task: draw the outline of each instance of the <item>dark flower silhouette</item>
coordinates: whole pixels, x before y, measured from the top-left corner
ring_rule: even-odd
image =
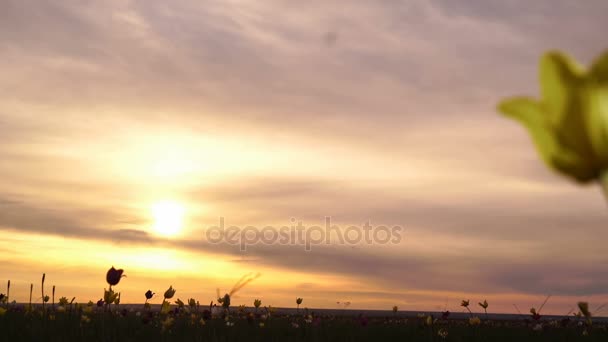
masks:
[[[97,306],[99,307],[103,307],[104,303],[104,301],[105,300],[101,299],[97,301]]]
[[[145,296],[147,300],[151,299],[154,295],[156,293],[154,293],[150,290],[148,290],[145,294]]]
[[[124,270],[122,269],[115,269],[113,265],[112,268],[108,270],[107,274],[106,275],[106,279],[107,283],[111,286],[113,286],[117,285],[122,277],[126,276],[127,275],[123,275]]]

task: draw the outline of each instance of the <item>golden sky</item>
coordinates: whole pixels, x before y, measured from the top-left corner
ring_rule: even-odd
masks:
[[[555,295],[545,310],[564,314],[580,299],[600,304],[608,300],[608,278],[602,267],[608,260],[605,247],[607,210],[597,187],[578,187],[547,170],[538,158],[524,129],[496,114],[495,104],[506,95],[537,93],[537,60],[548,49],[564,50],[586,63],[606,48],[606,1],[412,1],[400,3],[385,1],[130,1],[76,2],[8,0],[0,12],[0,282],[12,280],[11,298],[26,301],[30,282],[38,286],[42,272],[47,272],[47,285],[57,284],[57,293],[84,302],[102,297],[106,270],[114,264],[127,274],[118,287],[124,302],[141,302],[147,289],[160,293],[173,284],[180,299],[194,297],[205,303],[214,299],[216,288],[229,289],[244,273],[259,272],[263,275],[238,293],[233,303],[251,305],[254,297],[274,306],[293,306],[296,297],[304,297],[304,306],[332,308],[349,300],[354,308],[421,310],[458,309],[460,299],[489,300],[490,310],[512,312],[514,303],[523,308],[539,305],[547,294]],[[405,228],[398,244],[318,245],[307,251],[300,245],[254,245],[242,253],[236,245],[208,243],[204,232],[222,217],[231,225],[259,227],[289,225],[292,218],[309,226],[322,224],[327,216],[343,228],[367,223]]]

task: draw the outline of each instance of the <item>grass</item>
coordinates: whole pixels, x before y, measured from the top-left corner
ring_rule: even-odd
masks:
[[[388,317],[317,316],[313,314],[291,315],[270,315],[241,310],[228,316],[222,312],[215,317],[206,309],[173,308],[168,314],[153,310],[114,309],[109,311],[104,307],[75,305],[70,309],[56,310],[35,306],[31,311],[24,306],[12,306],[0,316],[0,340],[11,341],[185,341],[418,341],[608,341],[608,333],[606,323],[590,325],[575,319],[564,321],[543,321],[539,323],[528,321],[502,321],[482,320],[480,325],[472,325],[466,320],[429,320],[425,317],[418,318]],[[444,339],[439,332],[448,332]]]
[[[231,295],[260,275],[247,275],[239,280],[230,292],[221,297],[218,289],[218,305],[212,302],[207,306],[202,306],[192,297],[186,303],[178,298],[171,304],[176,291],[172,286],[163,294],[163,303],[159,309],[153,309],[148,302],[155,294],[148,290],[144,295],[146,302],[140,306],[125,306],[120,304],[120,293],[113,290],[124,276],[123,270],[112,267],[105,276],[110,290],[104,289],[104,300],[81,305],[62,297],[55,306],[55,287],[52,288],[52,301],[50,306],[45,304],[50,300],[44,291],[45,274],[41,283],[41,304],[32,304],[33,283],[30,287],[30,303],[21,305],[9,302],[10,280],[7,286],[7,295],[0,294],[0,341],[46,341],[50,342],[71,341],[103,342],[120,341],[265,341],[499,341],[608,341],[608,322],[591,320],[604,306],[590,312],[588,303],[582,302],[578,303],[579,311],[574,316],[559,318],[542,317],[540,313],[549,296],[539,308],[530,310],[532,315],[516,320],[489,320],[487,313],[488,301],[478,303],[487,312],[483,320],[476,316],[469,309],[469,300],[463,300],[461,306],[468,310],[469,318],[450,318],[449,311],[443,312],[439,318],[423,314],[413,317],[405,317],[399,314],[396,305],[386,317],[342,314],[318,314],[305,308],[300,310],[303,298],[296,298],[297,314],[276,312],[271,306],[262,307],[259,299],[253,300],[254,308],[230,307]]]

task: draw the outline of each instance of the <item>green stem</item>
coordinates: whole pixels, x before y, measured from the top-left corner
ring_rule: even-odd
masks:
[[[608,201],[608,170],[601,173],[599,181],[602,188],[607,201]]]

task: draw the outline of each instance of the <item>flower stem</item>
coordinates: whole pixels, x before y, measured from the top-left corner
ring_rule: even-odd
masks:
[[[605,171],[601,173],[599,181],[602,188],[607,202],[608,202],[608,170]]]

